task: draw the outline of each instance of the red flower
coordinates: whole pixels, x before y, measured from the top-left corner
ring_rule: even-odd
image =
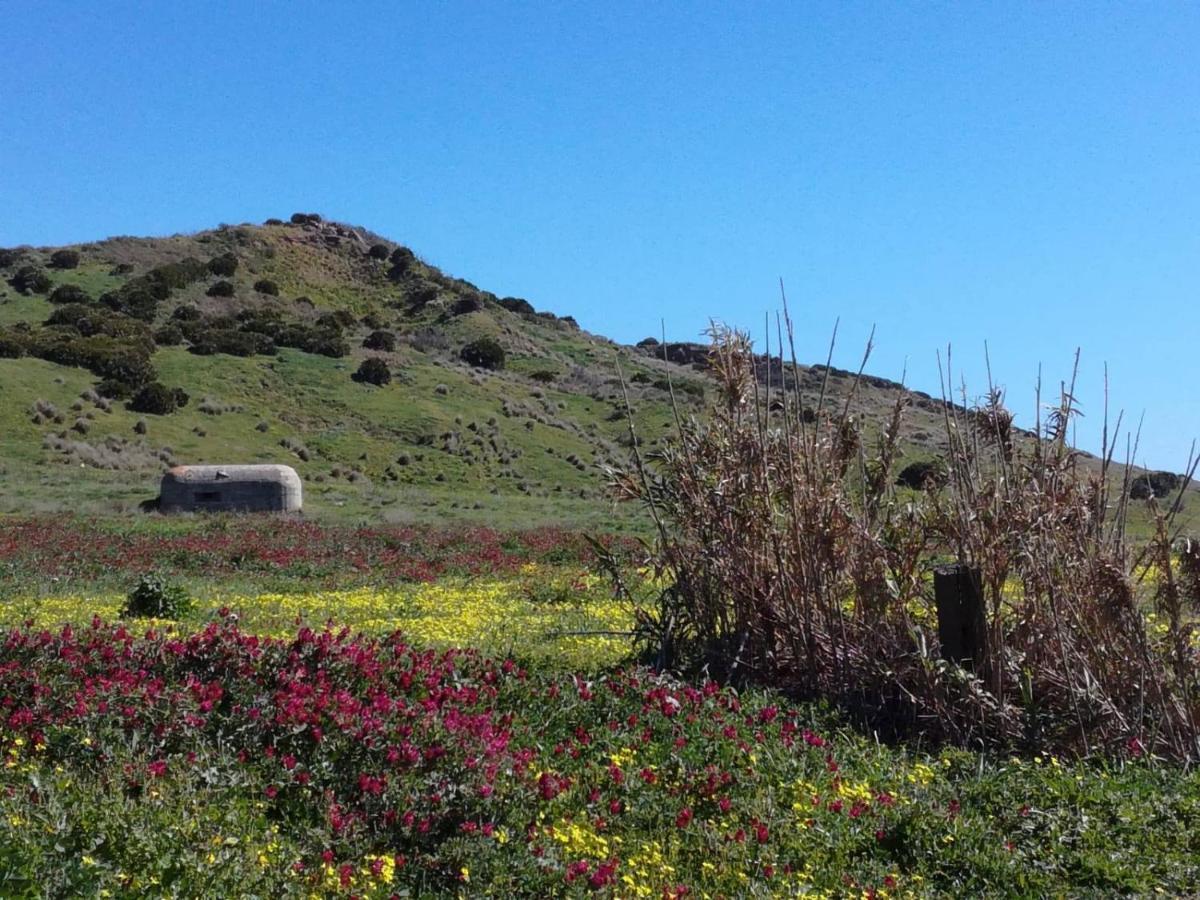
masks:
[[[157,760],[148,764],[147,769],[149,773],[152,777],[165,777],[167,770],[167,762],[164,760]]]
[[[693,817],[693,810],[689,807],[684,807],[678,814],[675,821],[675,824],[678,829],[684,829],[689,825]]]

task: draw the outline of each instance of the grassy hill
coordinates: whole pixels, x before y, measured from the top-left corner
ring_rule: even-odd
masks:
[[[707,380],[695,345],[628,347],[581,330],[571,318],[535,310],[521,298],[501,298],[422,262],[411,250],[368,231],[299,214],[287,222],[276,220],[163,238],[120,237],[66,248],[15,248],[0,256],[0,512],[74,511],[126,514],[155,495],[162,469],[175,463],[280,462],[295,466],[305,481],[307,511],[322,517],[361,520],[622,525],[634,511],[614,509],[605,494],[600,465],[625,458],[628,436],[617,361],[626,377],[640,437],[653,446],[673,424],[668,378],[685,415],[701,412]],[[937,455],[944,427],[940,401],[918,396],[906,419],[905,446],[911,460]],[[147,380],[187,393],[187,405],[165,416],[132,410],[133,396]],[[870,377],[861,386],[854,408],[867,422],[883,421],[900,386]],[[503,368],[472,366],[460,357],[464,345],[494,339],[506,353]],[[802,385],[814,393],[826,379],[833,397],[844,397],[853,379],[843,372],[801,367]],[[386,364],[392,381],[379,387],[351,377],[372,356]],[[381,350],[362,346],[372,334]]]

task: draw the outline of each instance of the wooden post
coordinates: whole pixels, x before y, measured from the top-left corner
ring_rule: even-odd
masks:
[[[979,571],[964,565],[956,564],[936,568],[934,574],[934,588],[937,611],[939,636],[943,658],[958,663],[974,670],[980,668],[987,657],[987,631],[983,597]]]

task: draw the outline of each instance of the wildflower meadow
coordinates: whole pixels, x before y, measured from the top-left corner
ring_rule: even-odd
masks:
[[[1068,761],[1051,755],[999,756],[943,746],[889,745],[852,728],[830,707],[795,703],[768,689],[738,689],[703,678],[680,680],[639,665],[630,655],[633,614],[593,570],[583,541],[526,535],[424,535],[421,578],[372,578],[371,569],[329,553],[319,589],[291,576],[312,558],[234,566],[219,554],[171,569],[180,542],[211,546],[227,524],[217,520],[158,534],[112,534],[119,547],[147,547],[97,573],[105,542],[36,567],[37,543],[4,543],[0,561],[7,569],[0,671],[0,892],[7,896],[392,896],[827,897],[1186,893],[1200,884],[1200,778],[1130,745],[1120,757]],[[128,584],[159,567],[189,591],[189,606],[174,619],[122,617]],[[352,532],[314,530],[309,557],[356,538]],[[463,560],[480,543],[504,549],[486,572]],[[25,520],[15,528],[36,535],[42,525]]]

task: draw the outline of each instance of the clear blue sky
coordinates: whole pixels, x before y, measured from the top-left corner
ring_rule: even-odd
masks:
[[[843,336],[835,362],[852,368],[872,323],[879,327],[872,371],[936,393],[936,349],[951,342],[976,392],[983,391],[983,342],[1013,407],[1029,422],[1038,363],[1052,385],[1067,374],[1075,347],[1083,347],[1081,445],[1098,449],[1102,364],[1109,363],[1113,404],[1147,420],[1139,462],[1179,470],[1200,419],[1200,5],[1181,3],[816,4],[214,3],[71,4],[5,3],[0,99],[0,245],[66,243],[117,234],[165,234],[310,210],[365,226],[410,245],[426,259],[499,294],[516,294],[622,341],[658,333],[660,317],[672,339],[695,339],[711,316],[761,332],[764,313],[778,308],[777,278],[783,277],[800,324],[802,359],[819,360],[836,316]]]

